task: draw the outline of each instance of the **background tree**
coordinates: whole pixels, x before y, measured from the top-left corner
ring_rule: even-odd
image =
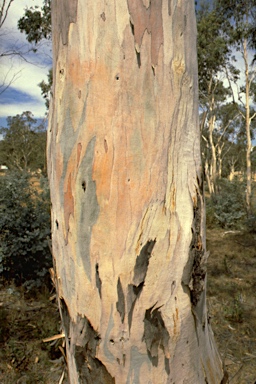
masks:
[[[18,24],[18,29],[26,34],[26,38],[28,42],[37,44],[44,39],[51,39],[51,0],[44,0],[44,3],[42,7],[34,6],[26,8],[24,15],[19,19]]]
[[[32,112],[27,111],[19,115],[7,118],[7,127],[1,127],[0,132],[3,136],[3,140],[0,141],[0,163],[7,165],[9,169],[27,170],[29,169],[34,170],[40,168],[45,170],[45,157],[46,135],[46,127],[44,122],[37,124],[37,120],[33,118]]]
[[[26,34],[26,38],[28,41],[36,46],[42,41],[51,39],[51,0],[44,0],[44,4],[41,8],[37,7],[31,7],[26,9],[23,17],[20,18],[18,22],[18,28],[21,32]],[[47,82],[42,81],[38,84],[41,89],[42,96],[44,97],[47,110],[49,109],[49,105],[51,89],[52,85],[52,68],[48,73],[48,77]]]
[[[54,60],[53,65],[53,98],[48,134],[48,167],[52,204],[52,226],[54,263],[56,267],[56,281],[63,327],[65,332],[70,383],[105,383],[158,382],[221,383],[223,377],[222,364],[216,349],[207,317],[205,294],[207,253],[205,247],[204,201],[202,193],[200,150],[200,133],[198,127],[197,61],[196,54],[196,25],[193,1],[137,1],[111,1],[102,5],[98,0],[53,1],[52,6]]]
[[[228,31],[233,47],[241,54],[244,66],[243,72],[244,82],[244,86],[238,88],[238,95],[239,111],[245,122],[246,142],[246,173],[247,177],[246,200],[248,214],[251,213],[252,179],[251,157],[252,147],[252,143],[251,128],[252,120],[256,117],[256,113],[252,105],[253,97],[253,93],[256,71],[255,60],[250,61],[249,49],[253,49],[255,53],[256,44],[255,40],[256,20],[256,0],[238,0],[240,1],[230,0],[226,1],[218,0],[217,4],[217,8],[222,15],[226,18],[225,27]],[[227,73],[230,83],[232,80],[232,75],[231,78],[228,69]],[[244,93],[244,98],[242,97],[241,93]]]
[[[208,2],[202,2],[197,12],[197,21],[198,37],[197,41],[198,51],[199,90],[201,130],[203,137],[203,147],[204,168],[210,194],[214,193],[216,186],[216,181],[218,176],[217,167],[217,152],[222,146],[221,140],[224,136],[219,132],[219,127],[224,125],[217,123],[220,108],[227,102],[227,99],[230,95],[229,85],[224,85],[224,80],[225,68],[230,67],[231,53],[229,38],[223,30],[222,16],[217,12],[216,8],[211,8]],[[216,137],[218,137],[218,147],[217,149]],[[231,71],[234,72],[233,66]]]

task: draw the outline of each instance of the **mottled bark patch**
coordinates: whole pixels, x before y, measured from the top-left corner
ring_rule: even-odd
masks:
[[[129,12],[131,17],[132,32],[134,36],[135,46],[136,53],[140,53],[140,48],[142,44],[143,37],[146,30],[151,36],[151,66],[156,67],[158,63],[158,58],[159,50],[161,46],[164,42],[163,27],[162,10],[162,0],[151,0],[149,6],[147,7],[144,5],[142,0],[135,1],[133,0],[127,0]]]
[[[71,324],[72,332],[74,335],[73,341],[76,343],[73,347],[74,351],[74,357],[77,370],[79,377],[81,383],[96,384],[100,384],[104,383],[109,384],[114,384],[116,380],[112,377],[103,364],[96,356],[96,351],[101,339],[99,335],[93,328],[89,320],[85,317],[78,316],[77,321]]]
[[[156,366],[158,365],[158,350],[160,347],[163,351],[167,360],[169,357],[169,345],[168,347],[170,336],[165,326],[164,322],[162,318],[161,311],[153,306],[145,312],[144,325],[144,330],[143,339],[146,344],[149,357],[153,365]]]

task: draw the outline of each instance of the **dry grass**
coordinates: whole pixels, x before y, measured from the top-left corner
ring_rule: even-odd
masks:
[[[256,235],[242,232],[230,233],[225,234],[225,231],[220,229],[212,229],[207,231],[207,245],[210,252],[208,263],[208,307],[211,318],[211,323],[220,352],[225,363],[229,374],[229,383],[234,384],[255,384],[256,380],[256,298],[255,294],[256,288]]]
[[[49,294],[38,295],[32,298],[25,297],[22,290],[10,286],[8,287],[1,287],[0,294],[0,384],[32,384],[36,383],[45,384],[59,384],[62,373],[65,368],[64,359],[59,348],[62,341],[58,340],[48,343],[41,341],[45,338],[59,333],[60,329],[60,323],[57,305],[49,301]],[[67,383],[67,380],[63,380],[62,384]]]

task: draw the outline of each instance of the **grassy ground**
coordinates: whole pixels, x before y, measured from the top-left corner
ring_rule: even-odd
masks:
[[[208,308],[211,319],[211,323],[220,352],[229,373],[229,383],[234,384],[256,384],[256,378],[256,268],[256,234],[252,234],[239,232],[233,232],[225,233],[225,231],[220,229],[212,229],[207,231],[207,242],[210,253],[208,261]]]
[[[208,306],[211,323],[220,352],[229,373],[229,384],[255,384],[256,378],[256,234],[245,234],[241,232],[232,233],[219,229],[208,229],[207,234],[207,243],[210,254],[208,262]],[[44,343],[43,339],[60,333],[60,324],[57,306],[54,300],[49,300],[50,294],[46,293],[32,297],[24,296],[23,292],[12,287],[2,287],[0,291],[0,384],[52,384],[67,383],[66,372],[64,378],[65,362],[61,350],[63,346],[61,339]]]

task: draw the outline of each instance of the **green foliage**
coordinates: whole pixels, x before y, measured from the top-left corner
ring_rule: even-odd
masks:
[[[50,101],[50,96],[53,80],[53,73],[51,68],[48,72],[47,79],[48,77],[48,81],[46,83],[44,80],[39,83],[39,87],[41,88],[41,93],[44,99],[45,99],[45,104],[48,111],[49,107]]]
[[[44,0],[44,4],[42,8],[39,8],[38,6],[27,8],[23,17],[19,19],[18,24],[18,29],[26,34],[26,38],[30,43],[34,42],[36,44],[43,39],[51,39],[51,0]]]
[[[243,224],[246,216],[245,191],[245,187],[243,183],[236,180],[232,181],[233,182],[223,179],[218,182],[218,192],[210,197],[207,203],[206,210],[206,215],[207,225],[210,227],[216,225],[228,229],[235,229],[240,228]]]
[[[49,192],[46,181],[42,176],[39,189],[32,185],[31,176],[25,172],[10,172],[0,178],[0,188],[1,192],[0,205],[0,273],[2,277],[8,280],[14,279],[17,284],[34,285],[40,285],[46,277],[48,273],[48,268],[53,264],[49,247],[50,231],[50,215]]]
[[[44,124],[37,124],[37,120],[33,118],[32,112],[27,111],[19,115],[7,118],[7,128],[4,127],[0,128],[0,132],[3,136],[3,140],[0,141],[0,163],[7,165],[9,169],[28,170],[37,170],[38,168],[43,169],[45,168],[45,158],[46,136],[46,130]]]

